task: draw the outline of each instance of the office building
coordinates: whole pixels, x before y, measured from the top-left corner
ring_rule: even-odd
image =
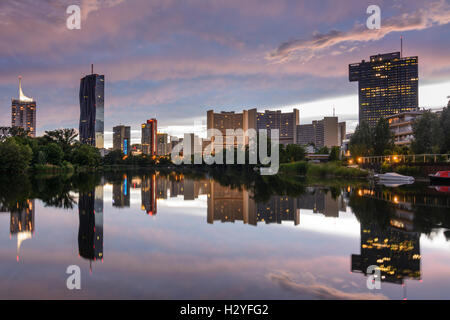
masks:
[[[125,156],[127,156],[131,153],[132,149],[131,148],[131,128],[128,126],[124,126],[120,125],[122,126],[117,126],[113,128],[113,150],[118,150],[122,151]]]
[[[160,156],[165,156],[170,154],[171,152],[170,143],[169,145],[168,138],[168,134],[164,133],[158,133],[157,136],[157,155]]]
[[[145,155],[152,156],[156,156],[157,154],[157,121],[156,119],[152,119],[147,121],[147,123],[143,124],[142,125],[142,153]]]
[[[81,143],[90,145],[100,149],[104,149],[104,85],[105,79],[104,75],[94,74],[92,69],[92,74],[81,79],[79,96],[80,104],[80,119],[79,134]]]
[[[225,147],[230,146],[236,146],[244,140],[244,145],[248,145],[249,142],[248,137],[244,139],[242,134],[237,133],[233,144],[227,143],[226,130],[240,130],[244,133],[250,129],[258,130],[267,129],[269,138],[271,134],[271,130],[278,129],[280,134],[280,144],[295,144],[297,136],[296,132],[299,121],[299,112],[296,108],[290,113],[283,113],[280,111],[266,111],[263,113],[257,111],[257,109],[253,109],[249,110],[244,110],[242,113],[228,112],[215,113],[211,110],[207,112],[207,130],[216,129],[220,131],[223,137],[223,143]],[[208,132],[208,140],[214,142],[214,137]]]
[[[32,137],[36,137],[36,101],[32,98],[25,96],[22,90],[21,82],[22,78],[19,76],[19,99],[12,99],[11,118],[11,123],[12,127],[18,127],[23,129]]]
[[[297,144],[297,127],[300,123],[299,122],[299,110],[293,108],[293,112],[287,113],[283,113],[280,111],[266,111],[263,113],[257,113],[257,130],[268,129],[268,136],[271,137],[271,130],[278,129],[280,134],[280,144],[286,145],[293,144]]]
[[[315,121],[311,124],[305,125],[299,125],[296,132],[297,136],[297,144],[305,146],[312,144],[317,148],[321,148],[326,147],[331,148],[335,146],[340,147],[345,139],[346,133],[346,122],[338,122],[338,117],[325,117],[324,119],[319,121]]]
[[[387,118],[391,130],[394,135],[394,141],[395,145],[400,146],[410,145],[414,139],[413,124],[416,119],[424,114],[424,111],[416,110],[415,111],[405,112],[394,115]]]
[[[418,84],[419,80],[418,69],[418,57],[402,57],[400,52],[375,55],[370,57],[370,61],[363,60],[362,62],[349,65],[349,78],[350,82],[359,82],[359,122],[365,121],[373,128],[380,118],[386,118],[395,114],[412,111],[418,109]]]

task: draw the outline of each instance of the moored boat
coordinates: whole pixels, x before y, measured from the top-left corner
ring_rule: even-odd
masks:
[[[394,182],[403,182],[414,183],[415,180],[414,177],[409,176],[405,176],[395,173],[387,173],[385,174],[378,174],[374,176],[375,178],[380,180],[381,182],[385,181]]]
[[[436,185],[450,185],[450,171],[442,171],[438,172],[434,175],[429,175],[431,184]]]

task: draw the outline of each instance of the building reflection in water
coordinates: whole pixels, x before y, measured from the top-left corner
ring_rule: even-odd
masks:
[[[92,261],[103,260],[103,185],[95,187],[95,189],[89,192],[80,192],[78,205],[79,209],[79,228],[78,239],[79,253],[80,257],[89,260],[91,265]]]
[[[22,244],[25,240],[32,239],[34,233],[35,227],[35,204],[34,200],[26,200],[25,205],[21,205],[17,204],[17,208],[11,211],[10,216],[10,237],[17,237],[17,261],[19,261],[20,253],[20,249]]]
[[[146,212],[148,215],[153,216],[157,214],[157,196],[156,179],[156,175],[152,175],[148,176],[143,176],[141,184],[141,200],[142,204],[141,206],[142,210]]]
[[[412,207],[412,203],[406,202],[406,198],[401,199],[405,202],[400,202],[400,197],[388,191],[384,191],[367,189],[361,189],[356,192],[359,197],[364,197],[383,202],[391,208],[393,214],[389,218],[389,225],[383,227],[376,223],[369,223],[361,222],[361,254],[351,256],[351,266],[352,272],[362,273],[367,276],[367,270],[369,266],[375,265],[379,267],[381,272],[381,281],[385,282],[404,285],[405,280],[409,279],[416,280],[421,280],[421,274],[420,232],[415,232],[414,224],[415,214]]]
[[[113,184],[113,206],[119,208],[131,207],[130,206],[130,185],[129,180],[127,174],[124,174],[120,184],[117,183]]]

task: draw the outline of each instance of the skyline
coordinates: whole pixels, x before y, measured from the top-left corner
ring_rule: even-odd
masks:
[[[378,53],[399,51],[400,35],[404,35],[404,56],[419,55],[419,106],[437,108],[447,105],[450,88],[450,63],[441,52],[448,52],[449,44],[441,40],[449,37],[450,7],[449,1],[430,1],[426,6],[418,1],[394,1],[381,1],[382,27],[380,31],[363,30],[360,25],[365,22],[368,2],[347,1],[342,5],[328,1],[320,7],[315,3],[280,1],[262,4],[255,2],[200,5],[194,2],[190,5],[164,1],[120,1],[81,1],[83,17],[81,31],[70,31],[65,28],[66,1],[50,1],[38,7],[33,1],[5,1],[0,4],[2,16],[0,65],[4,71],[0,77],[0,106],[2,114],[10,115],[10,99],[17,95],[17,75],[24,76],[24,90],[38,102],[38,136],[46,130],[65,127],[78,127],[79,106],[77,96],[79,79],[88,73],[91,62],[107,80],[105,91],[105,133],[110,132],[115,124],[131,125],[132,129],[156,115],[163,131],[175,135],[193,125],[195,120],[205,120],[206,111],[213,108],[217,111],[238,111],[255,107],[260,111],[280,109],[287,112],[296,106],[300,111],[301,124],[332,114],[334,107],[339,118],[348,122],[349,131],[353,130],[358,118],[357,86],[347,81],[348,64]],[[36,43],[36,33],[49,32],[49,37]],[[18,17],[25,17],[30,24],[17,25]],[[105,146],[112,146],[112,134],[105,137]],[[0,125],[10,125],[8,116],[1,118]],[[15,46],[9,46],[11,37],[15,38]],[[58,110],[63,105],[65,112]]]

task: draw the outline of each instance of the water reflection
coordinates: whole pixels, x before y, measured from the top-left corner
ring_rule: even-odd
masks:
[[[104,194],[107,187],[112,189],[111,206],[116,209],[135,208],[132,195],[140,192],[140,204],[136,207],[150,216],[158,216],[158,201],[172,201],[176,198],[189,203],[203,198],[206,204],[205,223],[212,225],[219,223],[239,223],[252,226],[288,223],[297,227],[302,226],[302,216],[320,215],[339,224],[341,215],[353,214],[360,224],[360,252],[348,251],[349,267],[352,273],[360,273],[367,277],[368,266],[376,265],[381,268],[382,282],[404,286],[406,280],[422,280],[421,234],[430,235],[442,230],[448,239],[450,226],[450,201],[446,190],[417,185],[394,188],[356,184],[335,183],[331,186],[309,185],[302,181],[284,180],[273,177],[240,177],[230,180],[227,176],[201,175],[189,175],[177,173],[158,173],[139,174],[126,173],[82,176],[32,180],[26,178],[24,183],[0,183],[0,212],[10,213],[10,236],[17,239],[17,261],[23,241],[32,239],[35,228],[35,199],[39,199],[46,206],[70,210],[74,205],[78,206],[79,225],[78,234],[78,249],[80,257],[89,261],[92,269],[92,262],[104,260]]]

